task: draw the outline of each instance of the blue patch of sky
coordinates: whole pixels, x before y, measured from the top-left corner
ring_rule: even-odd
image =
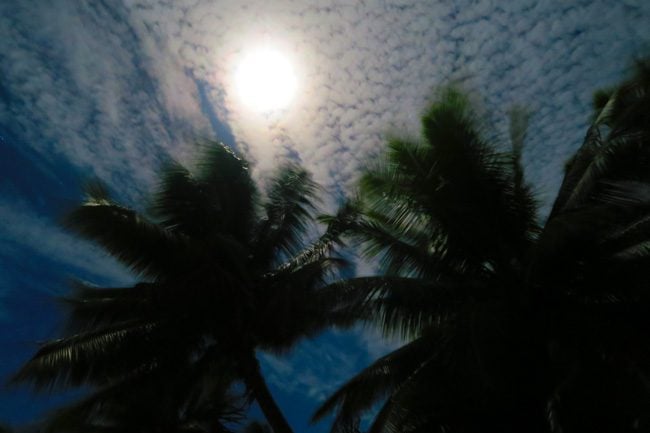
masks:
[[[0,178],[0,194],[3,198],[11,200],[19,200],[44,213],[51,214],[59,214],[65,205],[80,198],[80,177],[77,169],[70,164],[63,158],[53,155],[46,160],[25,143],[21,142],[9,129],[0,125]]]
[[[0,358],[0,382],[5,384],[18,368],[34,354],[41,342],[58,336],[63,320],[61,305],[55,301],[55,297],[66,293],[67,281],[72,276],[97,280],[97,275],[88,275],[73,267],[62,265],[59,257],[49,257],[10,239],[4,239],[0,251],[0,326],[4,329],[0,333],[0,345],[3,349],[3,354]],[[6,204],[20,204],[20,209],[28,209],[51,220],[52,225],[56,225],[57,218],[74,203],[78,203],[81,198],[80,181],[82,177],[77,169],[63,159],[55,156],[45,159],[15,138],[13,133],[4,125],[0,125],[0,195]],[[28,423],[39,419],[44,413],[79,395],[84,390],[36,395],[25,386],[2,386],[0,390],[0,421],[15,425]],[[11,227],[0,227],[0,239],[3,231],[11,231]]]
[[[219,141],[229,146],[235,151],[240,151],[237,147],[235,138],[231,131],[230,127],[225,123],[220,120],[209,97],[210,90],[210,86],[207,82],[193,77],[197,89],[201,111],[208,120],[214,133]],[[191,77],[191,72],[187,72]]]
[[[353,332],[327,331],[315,337],[299,343],[289,354],[277,357],[267,354],[260,355],[263,372],[280,407],[284,409],[288,421],[295,431],[300,432],[308,431],[316,433],[327,433],[331,426],[332,417],[327,417],[315,424],[311,424],[311,417],[317,408],[335,389],[364,368],[372,361],[367,352],[359,349],[359,337]]]

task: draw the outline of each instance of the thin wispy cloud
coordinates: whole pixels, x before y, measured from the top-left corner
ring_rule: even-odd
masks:
[[[90,279],[95,279],[99,282],[110,282],[114,284],[128,284],[134,282],[134,275],[96,246],[81,240],[77,237],[65,231],[54,221],[49,218],[39,215],[23,204],[0,200],[0,220],[4,222],[0,229],[0,256],[6,264],[7,259],[21,260],[21,257],[29,257],[29,261],[42,260],[63,266],[71,275],[78,274]],[[4,273],[10,273],[11,269],[6,269]],[[53,294],[62,295],[53,291]]]
[[[328,395],[360,369],[367,360],[365,354],[356,350],[350,350],[350,346],[345,344],[340,339],[332,338],[335,334],[327,333],[325,335],[315,339],[302,341],[288,356],[278,356],[267,353],[261,353],[261,359],[267,381],[285,393],[292,395],[296,398],[305,397],[311,400],[313,406],[324,399]]]
[[[2,97],[0,101],[0,123],[5,134],[14,135],[23,143],[32,147],[45,159],[53,155],[63,155],[77,167],[108,182],[125,195],[134,198],[153,183],[155,170],[168,155],[181,156],[190,150],[181,145],[196,136],[210,135],[208,122],[201,113],[196,97],[196,86],[193,80],[185,75],[180,65],[163,66],[168,56],[161,52],[157,56],[155,41],[137,33],[130,21],[134,18],[118,3],[58,1],[36,6],[25,2],[5,2],[0,5],[0,68],[2,79]],[[167,70],[163,75],[158,71],[163,67]]]

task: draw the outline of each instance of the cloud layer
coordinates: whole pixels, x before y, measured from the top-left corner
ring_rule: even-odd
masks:
[[[612,2],[586,0],[497,2],[367,1],[140,1],[83,3],[61,0],[47,4],[24,1],[0,6],[2,94],[0,122],[44,155],[63,154],[82,169],[91,170],[123,190],[144,190],[152,185],[153,171],[167,154],[185,159],[192,154],[191,137],[211,135],[210,117],[202,108],[197,83],[206,83],[206,99],[213,105],[214,113],[231,126],[239,146],[264,170],[272,168],[275,158],[297,153],[323,183],[336,192],[349,189],[363,163],[380,149],[383,134],[393,131],[418,132],[418,116],[436,86],[455,81],[478,93],[498,132],[503,130],[504,114],[512,104],[526,104],[533,114],[526,153],[530,175],[547,199],[557,186],[560,166],[581,140],[593,89],[618,81],[633,57],[644,53],[650,37],[646,19],[650,14],[650,3],[642,1]],[[254,115],[241,107],[232,90],[232,75],[245,49],[267,42],[285,50],[295,61],[301,80],[300,96],[285,114],[270,116]]]
[[[559,184],[562,165],[581,142],[589,115],[591,96],[594,89],[620,81],[633,57],[648,54],[650,2],[642,0],[611,1],[573,0],[500,2],[489,0],[431,1],[285,0],[197,0],[51,1],[0,2],[0,133],[17,146],[24,146],[41,160],[64,159],[82,177],[97,175],[110,184],[127,202],[137,205],[155,183],[155,172],[162,161],[171,156],[188,162],[195,153],[194,138],[220,136],[256,162],[255,176],[262,176],[283,157],[299,158],[331,193],[330,204],[352,187],[360,169],[380,151],[385,133],[417,135],[419,114],[439,85],[455,82],[472,92],[498,139],[506,134],[505,114],[512,105],[524,105],[532,114],[524,156],[529,177],[547,206]],[[299,97],[287,111],[268,115],[253,114],[242,107],[232,89],[233,73],[246,50],[265,43],[285,51],[293,60],[300,78]],[[0,230],[4,246],[26,249],[41,255],[62,257],[63,265],[84,271],[93,269],[108,278],[121,279],[121,271],[103,258],[88,258],[51,224],[52,216],[38,206],[19,204],[13,196],[0,201],[0,219],[11,223]],[[289,384],[287,391],[319,400],[330,388],[318,378],[330,371],[296,371],[296,365],[310,361],[312,346],[301,346],[291,364],[267,357],[272,382]],[[366,334],[369,353],[376,355],[387,348]],[[346,359],[332,359],[331,363],[346,366]]]
[[[514,104],[525,104],[533,114],[526,155],[532,179],[548,201],[558,184],[557,172],[582,139],[593,89],[618,81],[633,56],[643,54],[650,39],[650,29],[644,24],[650,13],[650,4],[641,0],[615,3],[587,1],[547,2],[530,0],[517,2],[466,1],[462,2],[403,1],[261,2],[191,2],[186,5],[134,7],[131,12],[156,33],[179,63],[213,85],[215,102],[223,104],[222,111],[241,143],[265,168],[274,157],[295,150],[320,180],[335,190],[347,190],[368,157],[378,152],[385,132],[402,131],[418,132],[418,115],[438,85],[457,81],[476,93],[500,133],[504,131],[505,112]],[[267,118],[245,112],[231,93],[231,77],[238,58],[247,47],[262,41],[282,47],[294,57],[302,78],[302,95],[285,115]]]

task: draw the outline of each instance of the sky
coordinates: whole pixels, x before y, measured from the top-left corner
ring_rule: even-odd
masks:
[[[563,164],[578,147],[587,128],[593,91],[620,82],[634,59],[650,54],[650,2],[643,0],[520,0],[514,1],[466,0],[337,1],[321,0],[169,0],[151,1],[5,0],[0,2],[0,353],[0,379],[4,379],[28,359],[41,341],[58,337],[63,316],[54,299],[68,292],[67,281],[74,276],[103,285],[130,284],[134,277],[102,251],[66,233],[57,223],[63,213],[81,199],[80,184],[93,176],[105,181],[123,203],[143,210],[161,164],[171,158],[190,164],[197,155],[197,139],[220,139],[253,162],[253,175],[261,185],[278,162],[288,158],[302,162],[324,188],[324,209],[332,209],[342,196],[351,191],[360,172],[380,151],[387,135],[418,137],[420,114],[440,86],[454,83],[467,91],[484,117],[486,132],[497,142],[505,142],[508,109],[521,105],[531,114],[524,154],[527,177],[546,210],[560,183]],[[300,344],[285,358],[260,353],[267,379],[296,432],[328,430],[326,425],[308,426],[307,419],[318,403],[341,382],[397,343],[383,340],[374,330],[355,329],[349,332],[331,332]],[[291,60],[297,79],[296,95],[286,108],[269,113],[257,113],[241,102],[234,85],[237,66],[248,52],[262,46],[270,46]],[[16,425],[33,422],[70,396],[33,396],[25,388],[0,388],[0,421]]]

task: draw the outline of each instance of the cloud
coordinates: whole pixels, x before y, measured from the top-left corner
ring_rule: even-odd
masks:
[[[350,335],[332,332],[328,332],[317,338],[301,342],[286,356],[278,356],[267,353],[260,353],[262,365],[266,378],[270,385],[296,398],[305,397],[312,401],[312,408],[316,403],[321,402],[362,367],[366,361],[364,353],[354,350],[353,339]]]
[[[302,341],[287,355],[279,356],[269,353],[260,352],[260,356],[265,375],[269,384],[285,393],[298,397],[304,396],[310,399],[314,405],[323,401],[342,384],[376,359],[401,346],[404,342],[397,338],[386,338],[374,327],[359,327],[346,331],[329,331],[316,338]]]
[[[382,138],[388,130],[418,131],[418,113],[425,107],[433,88],[455,80],[480,93],[497,131],[505,132],[505,113],[512,104],[527,104],[533,113],[525,155],[531,179],[548,202],[558,185],[562,164],[581,141],[588,117],[591,91],[619,80],[632,56],[643,54],[650,37],[645,21],[650,11],[648,2],[618,2],[614,4],[579,0],[559,4],[529,0],[506,5],[497,2],[468,0],[458,3],[419,1],[302,1],[221,1],[193,0],[173,2],[137,1],[85,4],[63,0],[34,9],[25,3],[2,6],[2,85],[10,98],[0,105],[0,121],[13,124],[41,154],[62,153],[79,166],[89,168],[121,189],[142,190],[152,186],[154,170],[167,153],[186,160],[195,149],[188,143],[192,137],[213,134],[210,124],[215,116],[231,125],[238,146],[256,163],[259,172],[269,171],[277,160],[295,153],[334,194],[348,191],[367,160],[381,149]],[[241,107],[232,91],[232,75],[245,49],[263,41],[280,46],[294,59],[301,79],[300,98],[281,116],[252,114]],[[203,112],[207,101],[215,106],[212,120]]]
[[[134,282],[134,276],[125,268],[98,248],[86,242],[82,241],[61,229],[49,218],[37,214],[23,204],[0,200],[0,220],[4,222],[0,229],[0,259],[7,267],[5,272],[9,274],[18,270],[9,268],[8,263],[17,262],[28,268],[21,271],[36,275],[43,273],[43,265],[39,265],[39,261],[57,265],[59,269],[64,269],[76,276],[110,284],[124,285]],[[52,288],[46,288],[54,294],[61,295]],[[0,281],[0,287],[4,286]]]
[[[394,336],[385,336],[377,329],[368,325],[367,327],[361,327],[356,330],[361,346],[364,347],[368,355],[369,359],[373,361],[402,346],[405,342],[401,338]]]
[[[140,192],[153,184],[155,170],[167,156],[184,157],[190,150],[185,143],[196,136],[209,135],[209,125],[196,101],[197,93],[195,81],[184,73],[181,67],[157,50],[156,41],[146,34],[136,34],[126,9],[113,2],[82,3],[64,0],[36,6],[25,2],[3,3],[0,7],[0,70],[2,94],[0,101],[0,127],[34,149],[45,159],[61,154],[79,169],[102,178],[133,200],[141,198]],[[165,74],[156,73],[164,67]]]
[[[460,80],[465,88],[478,91],[497,131],[505,134],[505,113],[512,104],[527,104],[533,113],[526,155],[531,179],[537,185],[543,200],[551,201],[564,161],[579,144],[588,119],[591,91],[619,80],[633,56],[643,54],[650,36],[650,30],[644,25],[650,6],[641,2],[607,4],[583,0],[556,4],[531,0],[505,5],[494,2],[469,0],[458,3],[419,1],[314,2],[264,1],[227,2],[195,1],[178,3],[132,2],[129,10],[137,31],[157,41],[165,54],[212,86],[211,96],[221,117],[228,120],[242,149],[257,163],[260,171],[268,170],[280,158],[293,151],[334,194],[348,191],[366,160],[380,150],[384,134],[390,130],[417,132],[419,111],[426,105],[435,86]],[[237,60],[245,50],[262,40],[282,47],[295,59],[301,78],[301,96],[283,116],[261,116],[244,111],[232,93],[231,79]]]

